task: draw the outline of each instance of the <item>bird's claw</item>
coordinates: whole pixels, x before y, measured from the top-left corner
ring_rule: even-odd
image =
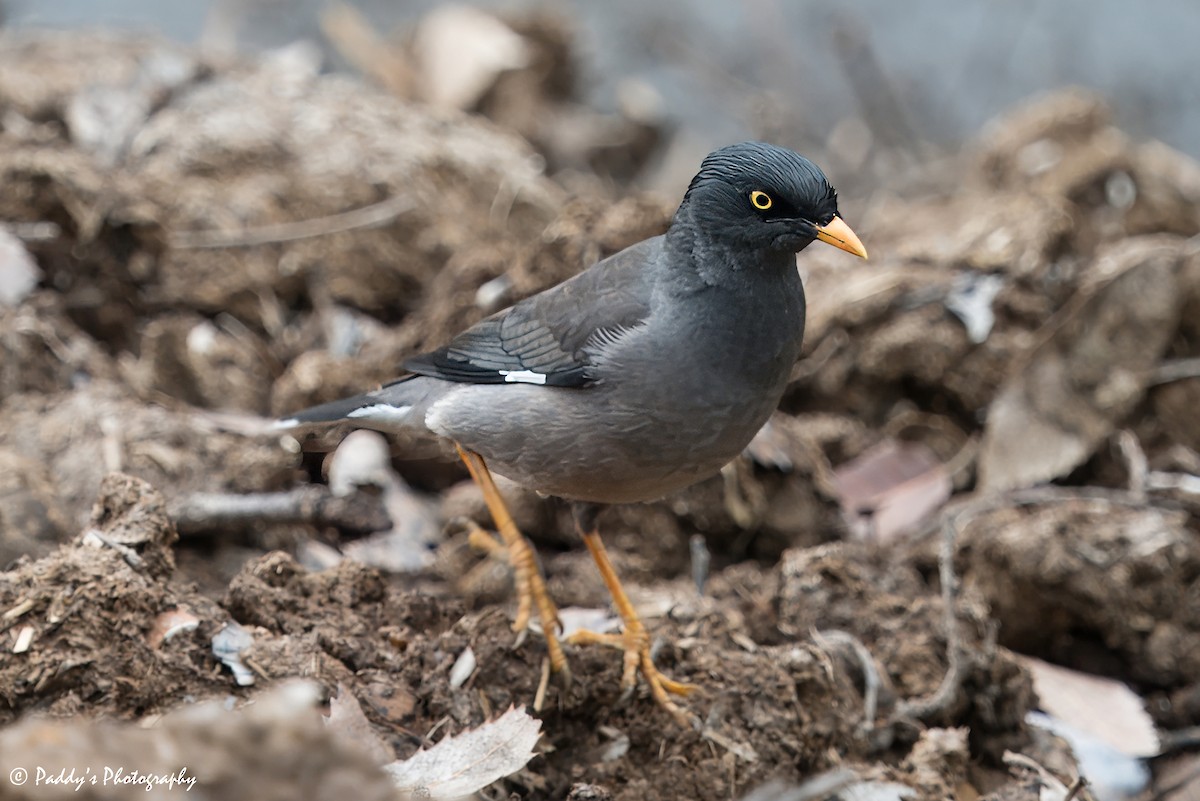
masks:
[[[518,605],[517,612],[511,627],[516,634],[513,648],[519,648],[524,644],[528,636],[533,610],[537,609],[539,622],[546,640],[551,669],[553,673],[570,672],[557,635],[563,629],[555,604],[549,596],[537,565],[535,552],[522,535],[513,545],[506,545],[473,521],[467,521],[468,531],[468,542],[474,547],[507,562],[512,570]]]
[[[681,726],[687,728],[692,726],[692,717],[669,697],[675,695],[686,697],[698,689],[696,685],[675,681],[662,674],[653,663],[649,638],[640,621],[635,620],[627,624],[622,634],[607,634],[584,630],[573,633],[566,640],[573,645],[602,645],[619,649],[623,651],[622,691],[618,701],[623,704],[631,699],[637,687],[637,673],[641,673],[647,684],[656,703],[670,713]]]

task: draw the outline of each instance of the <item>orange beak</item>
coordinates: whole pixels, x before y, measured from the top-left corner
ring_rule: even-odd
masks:
[[[833,246],[867,260],[867,251],[857,236],[841,218],[835,216],[826,226],[816,226],[817,239]]]

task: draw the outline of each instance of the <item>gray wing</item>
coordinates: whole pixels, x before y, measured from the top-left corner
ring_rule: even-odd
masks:
[[[458,382],[487,384],[526,383],[565,387],[584,387],[594,383],[593,365],[584,349],[588,343],[611,338],[639,325],[650,313],[651,287],[648,268],[661,254],[661,236],[628,247],[563,283],[528,298],[484,320],[457,336],[447,346],[407,360],[403,366],[411,372]]]

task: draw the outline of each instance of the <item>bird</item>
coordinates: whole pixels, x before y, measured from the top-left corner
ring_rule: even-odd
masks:
[[[866,248],[838,213],[837,194],[819,167],[791,149],[762,142],[743,142],[718,148],[702,160],[664,234],[641,241],[594,264],[570,278],[483,319],[439,348],[404,360],[405,375],[371,392],[309,408],[276,422],[278,428],[300,433],[338,423],[390,433],[419,451],[440,450],[458,455],[481,490],[512,568],[518,606],[513,628],[522,638],[536,609],[553,671],[570,673],[558,633],[558,611],[548,594],[532,547],[515,525],[492,479],[493,472],[540,494],[560,497],[570,503],[574,526],[597,565],[623,624],[620,634],[574,632],[568,643],[610,645],[623,651],[622,687],[632,693],[640,673],[655,701],[682,724],[690,717],[671,696],[688,696],[696,687],[665,677],[651,659],[649,635],[625,593],[599,534],[598,514],[606,505],[656,501],[713,475],[742,452],[779,404],[802,346],[807,302],[795,255],[817,240],[866,259]]]

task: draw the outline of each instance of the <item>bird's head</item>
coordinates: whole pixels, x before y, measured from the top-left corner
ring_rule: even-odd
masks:
[[[745,142],[720,148],[706,157],[686,193],[676,216],[676,223],[696,228],[702,236],[727,246],[780,252],[798,252],[816,239],[866,259],[867,253],[860,240],[838,215],[836,193],[821,170],[809,160],[788,149],[760,142]]]

